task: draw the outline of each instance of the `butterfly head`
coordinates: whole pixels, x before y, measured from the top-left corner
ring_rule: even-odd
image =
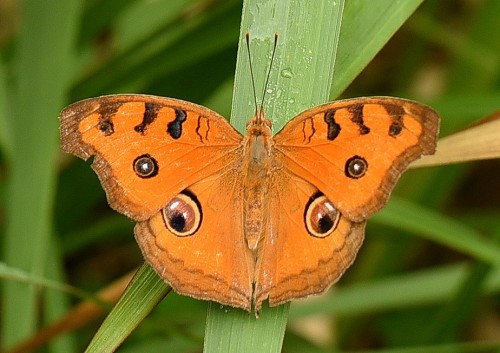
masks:
[[[248,121],[246,126],[247,130],[247,136],[267,136],[271,137],[272,133],[271,132],[272,123],[265,117],[264,112],[262,107],[255,115],[253,118]]]

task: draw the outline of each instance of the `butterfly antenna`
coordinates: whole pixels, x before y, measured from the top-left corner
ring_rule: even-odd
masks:
[[[273,47],[271,59],[269,66],[263,91],[261,103],[259,110],[259,115],[262,115],[264,107],[264,102],[268,84],[272,67],[274,61],[277,44],[278,37],[278,33],[276,32],[275,34]]]
[[[258,106],[256,90],[255,80],[253,72],[253,67],[251,59],[250,49],[249,40],[249,32],[246,32],[246,41],[248,57],[250,69],[250,74],[251,78],[255,104],[255,116],[259,115],[258,114]]]

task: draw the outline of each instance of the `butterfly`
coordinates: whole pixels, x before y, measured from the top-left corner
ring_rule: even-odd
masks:
[[[85,160],[95,155],[92,166],[102,183],[111,207],[136,221],[135,237],[146,260],[173,289],[181,294],[257,312],[266,298],[272,306],[326,291],[352,263],[363,241],[366,219],[384,206],[397,180],[409,164],[422,155],[434,153],[439,126],[439,115],[429,107],[409,100],[387,97],[356,98],[327,103],[302,112],[273,137],[270,122],[260,109],[248,123],[245,137],[237,131],[223,117],[208,108],[182,100],[146,95],[105,95],[75,103],[62,110],[60,118],[62,149]]]

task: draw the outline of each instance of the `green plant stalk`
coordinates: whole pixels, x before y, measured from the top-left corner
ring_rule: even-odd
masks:
[[[94,301],[97,305],[101,305],[103,308],[107,308],[109,304],[101,300],[93,294],[70,285],[43,277],[39,277],[20,269],[9,266],[2,262],[0,262],[0,278],[5,280],[14,281],[18,283],[24,283],[55,290],[59,292],[64,292],[83,299]]]
[[[336,52],[342,17],[343,1],[325,0],[317,1],[306,4],[302,1],[295,0],[279,1],[249,0],[244,3],[233,97],[231,122],[241,133],[245,133],[246,123],[255,114],[254,94],[249,70],[248,55],[244,38],[246,32],[250,32],[250,48],[257,92],[257,100],[261,100],[271,55],[275,33],[279,35],[276,53],[267,88],[266,99],[264,105],[266,116],[273,124],[273,133],[279,131],[284,124],[300,112],[327,101],[332,83]]]

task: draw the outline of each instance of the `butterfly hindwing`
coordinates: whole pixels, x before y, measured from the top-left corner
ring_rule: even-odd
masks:
[[[335,210],[321,192],[311,184],[300,178],[283,171],[274,176],[270,189],[269,199],[270,203],[269,230],[263,240],[257,265],[255,291],[255,305],[258,310],[262,301],[269,297],[270,304],[274,306],[295,299],[322,293],[335,283],[354,260],[364,237],[365,222],[353,222]],[[322,223],[316,212],[326,205],[330,212],[332,223]],[[326,216],[323,220],[329,220]]]
[[[254,257],[246,245],[241,219],[243,204],[241,193],[241,176],[230,164],[228,170],[203,180],[191,186],[171,201],[171,204],[148,220],[138,223],[135,229],[136,239],[145,257],[160,276],[170,284],[179,293],[200,299],[213,300],[225,304],[250,310],[252,299],[252,281],[254,269]],[[185,222],[177,223],[174,207],[182,212]],[[182,203],[176,206],[176,202]]]

